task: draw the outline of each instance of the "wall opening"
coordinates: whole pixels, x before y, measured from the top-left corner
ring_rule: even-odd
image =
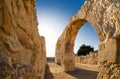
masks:
[[[76,67],[80,67],[84,69],[96,71],[98,71],[98,49],[99,51],[98,47],[99,41],[98,36],[95,31],[91,24],[89,23],[87,23],[83,25],[79,30],[75,39],[74,46],[75,61],[75,65]],[[85,45],[87,49],[86,49],[87,51],[91,50],[87,47],[89,47],[93,48],[93,52],[92,49],[91,52],[89,52],[85,55],[86,54],[82,55],[80,53],[81,52],[82,54],[82,49],[84,53],[85,51],[85,49],[84,45]],[[80,48],[81,46],[81,50]],[[79,51],[79,53],[77,52]],[[77,56],[79,55],[81,56]]]
[[[76,37],[74,45],[74,52],[76,55],[79,48],[82,44],[89,45],[95,48],[94,49],[94,50],[98,50],[98,46],[99,42],[98,36],[90,23],[87,23],[83,25],[80,29]]]

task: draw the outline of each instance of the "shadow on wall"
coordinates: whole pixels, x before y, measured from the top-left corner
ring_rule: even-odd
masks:
[[[54,79],[53,74],[52,74],[48,65],[47,63],[45,73],[45,79]]]
[[[85,70],[79,68],[75,68],[75,70],[66,72],[72,76],[76,77],[76,79],[96,79],[97,77],[98,72],[95,71]]]

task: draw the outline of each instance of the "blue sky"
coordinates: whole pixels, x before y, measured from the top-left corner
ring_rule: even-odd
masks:
[[[40,35],[44,36],[46,39],[46,46],[47,56],[54,56],[55,54],[55,46],[58,38],[62,33],[64,29],[68,23],[70,18],[78,12],[76,11],[79,11],[85,0],[36,0],[36,7],[38,19],[39,24],[38,26]],[[74,46],[75,51],[73,52],[76,52],[81,44],[85,44],[93,46],[96,50],[98,47],[98,42],[99,44],[98,38],[94,30],[91,26],[90,24],[85,24],[80,30],[77,36],[75,43],[75,48]]]

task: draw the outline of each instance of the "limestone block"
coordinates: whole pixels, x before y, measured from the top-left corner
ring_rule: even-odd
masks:
[[[75,56],[75,63],[80,63],[80,56]]]
[[[39,35],[38,30],[38,24],[36,15],[35,4],[35,0],[0,0],[0,79],[44,79],[45,70],[46,64],[46,52],[45,43],[45,39]]]
[[[99,51],[98,56],[99,62],[102,62],[107,61],[113,63],[115,63],[117,59],[117,49],[118,51],[117,46],[117,40],[115,39],[112,39],[108,40],[105,44],[105,49]],[[104,44],[103,43],[103,45],[104,45]]]
[[[105,49],[105,44],[104,43],[100,43],[99,46],[99,51],[101,51]]]
[[[70,71],[74,70],[75,66],[74,68],[75,62],[74,54],[72,53],[67,53],[63,55],[62,58],[62,67],[63,71]]]

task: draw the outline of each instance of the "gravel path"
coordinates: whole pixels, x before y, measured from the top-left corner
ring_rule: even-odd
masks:
[[[67,73],[62,71],[61,67],[60,66],[53,63],[48,63],[46,71],[45,79],[96,79],[97,77],[97,66],[87,65],[81,64],[83,65],[79,64],[76,64],[76,67],[74,71],[67,72]]]

